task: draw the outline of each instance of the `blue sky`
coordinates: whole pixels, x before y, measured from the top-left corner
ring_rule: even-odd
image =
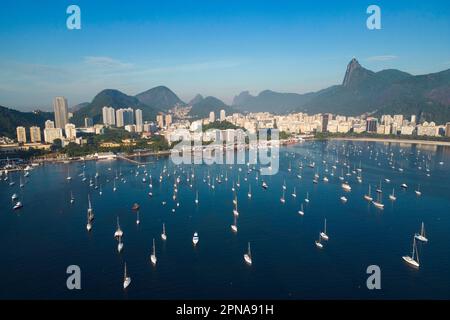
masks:
[[[335,1],[208,0],[154,1],[43,0],[39,1],[1,0],[0,12],[0,105],[26,110],[38,108],[48,109],[54,96],[65,95],[71,105],[90,100],[103,88],[115,88],[132,95],[158,85],[166,85],[187,102],[197,93],[217,96],[229,104],[234,96],[245,89],[255,94],[266,89],[284,92],[305,92],[318,90],[341,82],[349,59],[356,57],[363,66],[376,71],[389,68],[395,68],[415,74],[435,72],[450,68],[450,2],[445,0]],[[382,12],[382,30],[371,30],[366,29],[366,9],[371,4],[380,5]],[[81,7],[82,30],[68,30],[66,26],[66,9],[71,3]]]

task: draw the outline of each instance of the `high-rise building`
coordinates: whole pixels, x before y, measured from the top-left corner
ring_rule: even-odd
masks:
[[[368,118],[366,122],[366,131],[369,132],[376,133],[377,131],[378,119],[374,118]]]
[[[142,110],[140,109],[136,109],[135,112],[136,131],[138,132],[142,132],[143,130],[143,121]]]
[[[328,114],[323,114],[322,119],[322,132],[327,132],[328,130],[328,123],[330,119],[330,115]]]
[[[75,140],[76,138],[76,128],[74,124],[68,123],[65,127],[65,134],[67,139],[71,140]]]
[[[45,129],[44,130],[44,139],[46,143],[52,143],[57,139],[63,139],[62,129],[60,128],[47,128]]]
[[[116,124],[116,113],[113,107],[104,106],[102,109],[102,113],[103,123],[105,126],[115,126]]]
[[[29,128],[30,134],[30,141],[33,143],[41,142],[41,133],[40,128],[36,126],[33,126]]]
[[[165,123],[167,128],[169,128],[172,123],[172,116],[169,114],[165,116]]]
[[[411,115],[411,122],[412,124],[416,124],[416,115]]]
[[[133,109],[129,108],[125,109],[120,109],[116,110],[116,126],[119,127],[125,127],[123,126],[134,124],[134,113]]]
[[[164,126],[164,116],[162,114],[158,114],[156,118],[157,125],[161,130]]]
[[[55,124],[54,121],[48,120],[46,121],[45,122],[45,127],[46,129],[51,128],[55,128]]]
[[[215,122],[215,115],[213,111],[211,111],[209,115],[209,122],[211,123]]]
[[[447,124],[446,122],[445,131],[445,135],[446,137],[450,137],[450,122],[448,122]]]
[[[220,110],[220,120],[221,122],[225,121],[226,118],[226,114],[225,110],[221,109],[223,110]]]
[[[19,126],[16,129],[17,137],[17,141],[20,143],[26,143],[27,139],[26,138],[26,131],[25,127]]]
[[[54,100],[53,104],[54,110],[55,124],[56,128],[64,128],[65,126],[68,122],[68,106],[67,99],[63,97],[55,97]]]
[[[85,128],[88,128],[93,126],[93,119],[89,117],[85,117],[84,120],[84,124]]]

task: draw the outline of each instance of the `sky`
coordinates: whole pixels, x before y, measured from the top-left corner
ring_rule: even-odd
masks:
[[[450,1],[444,0],[391,0],[387,1],[343,0],[287,1],[258,0],[177,0],[173,1],[133,0],[127,1],[85,0],[2,0],[0,4],[0,105],[22,110],[51,109],[53,96],[67,96],[70,105],[91,101],[98,92],[106,88],[118,89],[131,96],[159,85],[164,85],[172,89],[183,101],[188,101],[198,93],[205,96],[213,95],[230,104],[234,96],[245,90],[255,95],[264,90],[302,93],[319,90],[342,82],[348,62],[355,56],[365,68],[376,71],[395,68],[414,74],[423,74],[450,69]],[[81,30],[69,30],[66,25],[67,7],[72,4],[79,5],[81,12]],[[381,30],[369,30],[366,26],[368,5],[377,4],[381,10]]]

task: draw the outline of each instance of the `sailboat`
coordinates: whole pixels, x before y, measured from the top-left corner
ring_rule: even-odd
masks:
[[[231,226],[232,231],[235,233],[237,233],[238,229],[237,224],[237,218],[238,217],[234,216],[234,222]]]
[[[267,183],[264,181],[262,183],[262,187],[263,189],[267,189],[268,187]]]
[[[415,239],[416,239],[423,242],[428,242],[428,240],[425,235],[425,231],[424,224],[422,221],[420,233],[416,233],[415,235]]]
[[[347,182],[343,182],[345,183],[342,183],[341,187],[342,187],[344,191],[349,192],[351,191],[351,187]]]
[[[21,188],[25,187],[24,186],[23,180],[21,175],[20,177],[20,182],[19,187]]]
[[[315,245],[319,248],[321,249],[323,248],[323,244],[321,242],[322,237],[323,236],[319,235],[319,239],[315,241]]]
[[[161,238],[163,241],[167,240],[167,237],[165,228],[165,224],[163,223],[162,227],[162,231]]]
[[[72,178],[70,175],[70,170],[68,167],[67,174],[67,178],[66,178],[69,182]]]
[[[139,225],[140,223],[139,211],[137,211],[136,224]]]
[[[18,201],[18,203],[17,201],[13,207],[13,210],[17,210],[23,207],[23,205],[21,201]]]
[[[419,268],[420,265],[418,252],[417,250],[416,239],[417,238],[413,237],[413,242],[412,255],[410,256],[404,256],[401,258],[411,266],[417,268]]]
[[[326,232],[327,232],[327,221],[325,217],[324,224],[324,231],[320,233],[320,237],[325,240],[327,241],[329,238],[329,237]]]
[[[380,183],[376,191],[378,193],[382,193],[382,181],[380,178]]]
[[[118,239],[118,245],[117,247],[118,253],[122,253],[121,252],[123,249],[123,245],[124,245],[121,239],[122,239],[121,235]]]
[[[309,198],[309,194],[307,191],[306,196],[307,197],[303,200],[307,203],[311,202],[310,201]]]
[[[240,188],[240,177],[238,174],[236,185],[237,188]]]
[[[92,224],[90,218],[89,220],[89,216],[88,214],[86,228],[88,232],[90,232],[92,228]]]
[[[284,180],[282,188],[284,189],[282,190],[286,190],[287,186],[286,188],[286,180]]]
[[[117,217],[117,228],[114,234],[114,237],[119,238],[123,236],[123,231],[121,229],[119,222],[119,217]]]
[[[372,201],[372,202],[376,208],[380,209],[384,209],[384,204],[382,202],[382,197],[381,193],[378,193],[377,195],[377,199],[376,201]]]
[[[416,191],[415,189],[415,192],[417,196],[421,196],[422,192],[421,194],[420,187],[420,186],[419,184]]]
[[[193,239],[192,237],[192,241],[195,247],[196,244],[197,246],[198,240],[199,242],[199,237],[197,232],[194,232]]]
[[[94,214],[91,203],[89,194],[88,197],[88,207],[87,212],[88,216],[88,220],[91,221],[94,219]]]
[[[368,194],[364,195],[364,199],[366,199],[368,201],[373,201],[373,199],[371,195],[371,185],[369,184],[368,190]]]
[[[392,194],[389,195],[389,199],[392,201],[395,201],[397,199],[395,195],[395,189],[393,188]]]
[[[283,203],[284,205],[285,201],[285,189],[283,189],[282,193],[282,197],[280,199],[281,203]]]
[[[303,216],[304,215],[304,211],[303,204],[302,202],[300,210],[298,212],[299,215]]]
[[[125,289],[130,285],[131,281],[131,276],[130,278],[127,274],[127,266],[125,262],[124,273],[123,288]]]
[[[251,251],[250,242],[248,242],[248,250],[246,254],[244,254],[244,260],[248,265],[252,265],[252,258]]]
[[[116,182],[114,179],[113,184],[113,191],[114,193],[117,189],[116,186]]]
[[[199,203],[198,194],[198,190],[196,193],[195,204],[198,204]]]
[[[150,257],[151,263],[152,263],[154,267],[155,266],[157,262],[156,251],[155,243],[155,239],[153,237],[153,246],[152,253]]]
[[[237,195],[235,194],[234,200],[233,201],[234,207],[233,212],[234,216],[239,216],[238,205]]]
[[[71,204],[74,203],[75,199],[73,195],[73,193],[71,190],[71,195],[70,202]]]
[[[251,188],[251,184],[249,184],[249,188],[248,192],[247,196],[248,194],[248,198],[251,198],[252,197]]]
[[[295,199],[297,197],[296,192],[296,188],[295,186],[292,194],[292,195]]]

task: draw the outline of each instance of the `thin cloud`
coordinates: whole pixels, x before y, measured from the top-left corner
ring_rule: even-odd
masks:
[[[376,62],[383,61],[389,61],[394,60],[398,58],[398,56],[394,55],[377,55],[379,56],[375,56],[369,57],[365,60],[368,61],[378,61]]]
[[[128,68],[133,66],[134,65],[130,63],[126,63],[116,59],[110,57],[102,56],[88,56],[84,57],[84,63],[85,63],[89,65],[98,67],[115,68]]]

